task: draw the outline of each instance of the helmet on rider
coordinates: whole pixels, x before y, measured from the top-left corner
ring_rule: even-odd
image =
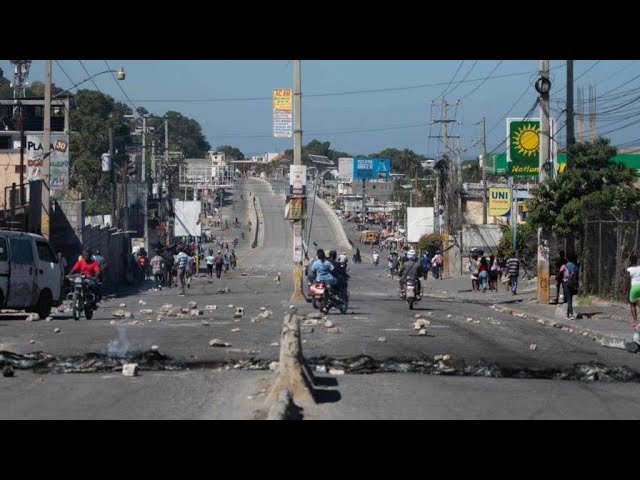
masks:
[[[416,252],[413,250],[409,250],[407,253],[407,258],[410,260],[415,260],[416,258]]]

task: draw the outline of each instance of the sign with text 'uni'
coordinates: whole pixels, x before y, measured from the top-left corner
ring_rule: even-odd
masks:
[[[511,188],[507,187],[498,187],[489,189],[489,216],[501,216],[505,215],[510,211],[511,205]]]

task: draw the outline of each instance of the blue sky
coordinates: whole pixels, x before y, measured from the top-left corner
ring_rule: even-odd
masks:
[[[480,154],[480,130],[476,123],[486,115],[488,151],[496,148],[505,136],[505,116],[512,107],[510,117],[523,117],[535,102],[536,94],[533,85],[539,65],[539,60],[445,60],[429,61],[309,61],[302,62],[303,117],[304,143],[314,139],[331,142],[332,148],[354,154],[369,154],[387,147],[408,148],[422,154],[435,155],[442,150],[440,142],[427,136],[441,134],[439,126],[429,127],[432,100],[439,107],[443,92],[450,106],[449,117],[461,122],[452,126],[450,134],[459,135],[464,159]],[[272,138],[272,115],[270,98],[272,89],[293,87],[293,64],[287,60],[234,61],[106,60],[111,68],[124,67],[128,77],[120,84],[133,103],[157,114],[174,109],[199,121],[208,140],[214,147],[223,144],[237,145],[246,155],[291,148],[293,140]],[[640,61],[622,60],[581,60],[575,62],[576,86],[584,86],[587,97],[589,84],[595,85],[597,94],[603,95],[601,111],[606,118],[598,121],[598,132],[615,130],[609,135],[614,144],[632,143],[640,138],[640,126],[629,125],[640,112],[635,95],[640,84]],[[552,60],[552,115],[559,118],[559,126],[564,125],[565,73],[564,60]],[[59,60],[53,63],[53,81],[65,89],[89,77],[78,60]],[[120,101],[129,103],[109,73],[94,78],[98,88]],[[84,65],[91,74],[107,70],[106,61],[84,60]],[[34,61],[29,81],[43,80],[43,61]],[[381,92],[324,96],[312,95],[393,88],[416,87]],[[12,66],[5,60],[0,62],[7,78],[12,76]],[[96,89],[90,80],[81,87]],[[433,108],[434,117],[440,117],[440,108]],[[205,101],[209,99],[232,99],[227,101]],[[558,138],[564,142],[563,129]],[[188,103],[175,100],[196,100]]]

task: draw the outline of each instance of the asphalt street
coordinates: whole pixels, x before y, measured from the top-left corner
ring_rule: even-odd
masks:
[[[264,219],[261,245],[252,249],[253,231],[237,247],[238,268],[209,283],[205,277],[195,278],[185,297],[179,297],[177,289],[154,290],[149,282],[136,294],[103,302],[92,320],[73,321],[67,314],[57,314],[52,321],[25,322],[23,317],[0,317],[0,350],[23,354],[40,351],[56,356],[81,356],[90,352],[105,353],[114,346],[127,353],[146,351],[156,344],[162,354],[184,363],[190,370],[157,372],[143,371],[140,378],[126,378],[117,373],[42,375],[17,369],[13,378],[0,378],[0,404],[3,418],[260,418],[256,411],[258,383],[270,375],[268,371],[239,371],[233,366],[252,358],[266,362],[278,360],[280,330],[292,291],[291,270],[292,234],[289,222],[284,220],[284,199],[265,181],[254,179],[241,181],[233,192],[233,207],[224,207],[228,218],[238,217],[244,224],[252,215],[252,196],[258,197]],[[582,336],[542,325],[493,310],[490,302],[472,302],[441,298],[437,284],[427,281],[424,298],[413,311],[397,296],[398,282],[387,277],[383,264],[375,268],[365,255],[365,263],[349,266],[351,302],[347,315],[332,310],[327,317],[338,328],[330,330],[321,325],[303,325],[303,352],[313,366],[364,354],[382,362],[400,362],[448,353],[456,365],[495,364],[506,370],[564,370],[579,364],[600,364],[640,372],[640,356],[602,346]],[[638,384],[504,378],[468,378],[396,373],[375,373],[371,375],[345,375],[336,377],[336,395],[307,415],[312,418],[635,418],[634,399],[638,399]],[[338,237],[324,211],[315,207],[311,239],[329,251]],[[204,315],[175,318],[157,314],[163,304],[184,307],[193,300]],[[418,312],[431,321],[426,335],[419,335],[412,325]],[[228,347],[209,347],[211,338],[230,343]],[[115,318],[117,309],[132,313],[132,318]],[[253,398],[234,409],[233,398]],[[222,237],[229,242],[240,233],[230,230]],[[302,314],[314,312],[310,304],[299,309]],[[241,318],[234,318],[237,306],[245,309]],[[143,407],[145,398],[154,399],[147,410]],[[153,309],[153,314],[140,313],[141,309]],[[216,305],[216,310],[207,310],[205,305]]]

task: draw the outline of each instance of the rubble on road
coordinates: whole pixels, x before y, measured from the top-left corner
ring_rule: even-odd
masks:
[[[301,328],[301,333],[304,334],[309,334],[314,333],[314,328],[312,327],[309,327],[305,328]]]
[[[143,306],[147,305],[147,304],[144,300],[140,300],[139,303],[139,304]]]
[[[132,316],[131,312],[124,312],[124,317],[127,318],[131,318]]]
[[[423,335],[421,336],[427,335],[427,330],[423,328],[419,330],[418,335]]]
[[[49,322],[53,320],[54,319],[50,316],[49,316],[45,318],[45,321]]]
[[[279,364],[279,362],[273,361],[269,364],[269,370],[272,371],[277,371]]]
[[[150,348],[150,349],[152,352],[156,352],[159,351],[159,346],[157,345],[152,345]]]
[[[197,309],[197,302],[193,301],[189,302],[188,301],[187,308],[190,310]]]
[[[193,316],[200,316],[204,314],[203,310],[193,309],[190,311],[190,315]]]
[[[182,309],[179,307],[172,307],[172,308],[165,312],[162,313],[165,313],[167,316],[172,317],[176,317],[182,314]]]
[[[205,326],[209,326],[211,324],[208,321],[204,320],[202,320],[201,323],[201,325]]]
[[[122,375],[125,376],[133,377],[138,375],[138,371],[139,367],[137,363],[131,363],[127,364],[124,364],[122,368]]]
[[[126,304],[125,303],[121,303],[119,306],[119,308],[125,308],[126,306]]]
[[[139,312],[140,314],[147,315],[153,314],[153,310],[151,309],[141,309]]]
[[[337,327],[330,327],[332,328],[327,328],[327,333],[340,333],[340,329]]]
[[[218,339],[213,339],[209,341],[209,345],[213,347],[229,347],[232,345],[231,344],[227,342],[223,342],[222,340]]]
[[[9,365],[8,365],[3,368],[3,377],[7,378],[14,377],[14,372],[13,368]]]
[[[122,310],[117,310],[113,312],[113,316],[116,317],[121,317],[119,318],[125,317],[125,312]]]
[[[270,344],[270,346],[274,346],[275,347],[279,346],[279,343],[278,342],[274,342]]]
[[[345,371],[341,369],[336,369],[332,368],[329,370],[329,374],[332,375],[338,376],[339,375],[344,375]]]
[[[217,310],[217,305],[206,305],[205,308],[205,310],[209,310],[209,311],[213,310]]]
[[[235,328],[230,331],[232,332],[236,332],[240,331],[240,328]]]
[[[319,324],[320,323],[319,320],[315,319],[306,319],[303,321],[303,325],[309,325],[314,326]]]
[[[378,342],[383,343],[385,343],[387,341],[386,337],[379,337],[378,340]]]
[[[171,304],[165,304],[159,309],[158,313],[163,314],[167,314],[175,307]]]
[[[535,351],[537,349],[537,345],[535,344],[530,344],[529,346],[529,350],[531,351]]]
[[[334,322],[330,320],[326,320],[323,325],[324,327],[330,329],[328,328],[333,328],[335,326]]]
[[[60,331],[60,328],[55,328],[54,331],[54,333],[60,333],[61,329]]]

